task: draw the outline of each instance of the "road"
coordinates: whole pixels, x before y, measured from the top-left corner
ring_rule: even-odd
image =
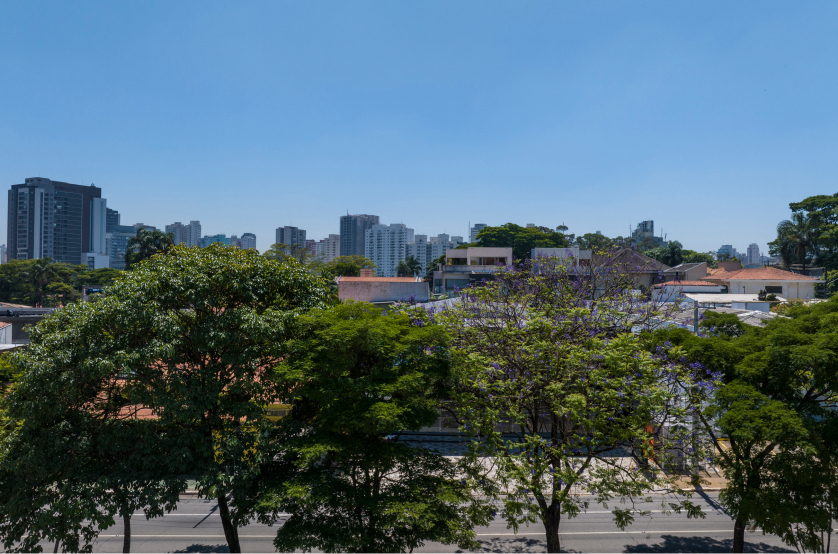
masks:
[[[590,552],[730,552],[733,521],[719,508],[715,492],[694,497],[702,506],[706,519],[688,519],[685,515],[653,513],[649,517],[639,518],[627,531],[620,531],[613,523],[611,513],[603,506],[593,506],[587,513],[561,523],[562,546],[565,551]],[[146,520],[141,513],[132,518],[132,552],[228,552],[216,503],[201,499],[184,498],[179,504],[177,510],[161,518]],[[540,525],[520,529],[517,535],[500,519],[477,531],[484,552],[544,552],[546,543]],[[272,542],[276,528],[254,523],[238,531],[243,552],[275,552]],[[757,531],[746,533],[746,552],[794,552],[775,537]],[[94,552],[122,552],[121,524],[102,533],[94,547]],[[461,552],[456,546],[429,543],[416,552]],[[44,544],[44,551],[51,552],[53,546]],[[660,506],[645,506],[656,511]]]

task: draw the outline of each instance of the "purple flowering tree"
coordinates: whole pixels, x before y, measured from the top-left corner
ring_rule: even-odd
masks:
[[[520,524],[542,522],[546,531],[548,552],[560,552],[559,530],[562,517],[574,517],[589,506],[585,493],[604,505],[616,497],[628,501],[612,509],[617,525],[625,529],[637,514],[648,515],[635,507],[635,501],[649,501],[649,491],[679,491],[678,455],[700,456],[691,434],[683,388],[693,384],[690,366],[670,361],[666,353],[645,351],[637,332],[659,326],[678,305],[655,301],[636,291],[637,275],[643,271],[628,260],[602,255],[586,265],[575,259],[537,259],[499,269],[493,281],[462,291],[459,300],[440,312],[430,312],[428,318],[445,326],[451,334],[456,371],[449,411],[472,438],[470,456],[482,459],[497,491],[503,517],[516,532]],[[690,517],[704,516],[695,504],[683,499],[662,502],[662,510],[686,511]]]

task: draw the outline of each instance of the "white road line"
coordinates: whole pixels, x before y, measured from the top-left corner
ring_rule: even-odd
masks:
[[[625,534],[695,534],[699,535],[713,533],[732,533],[732,528],[717,530],[664,530],[642,531],[604,531],[582,532],[560,532],[559,536],[567,536]],[[170,534],[165,535],[147,534],[136,534],[132,533],[131,538],[225,538],[225,535],[221,534],[216,535],[210,534]],[[544,532],[522,532],[520,533],[479,533],[475,536],[545,536]],[[239,535],[239,539],[248,538],[275,538],[275,534],[270,535]],[[120,538],[124,536],[120,534],[109,535],[102,534],[98,537],[105,538]]]

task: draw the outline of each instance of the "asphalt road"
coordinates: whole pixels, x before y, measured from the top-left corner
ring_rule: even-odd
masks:
[[[625,531],[620,531],[613,523],[611,513],[603,506],[597,506],[575,518],[563,521],[561,525],[562,547],[564,551],[589,552],[730,552],[733,522],[718,506],[715,492],[693,497],[702,504],[707,519],[688,519],[685,515],[653,513],[648,517],[640,518]],[[200,499],[182,499],[176,511],[161,518],[146,520],[141,513],[132,518],[132,552],[228,552],[216,503]],[[487,527],[476,530],[484,552],[544,552],[546,544],[540,524],[520,529],[517,535],[500,519]],[[275,552],[272,542],[276,528],[254,523],[239,530],[241,546],[244,552]],[[746,533],[746,552],[794,552],[776,537],[757,531]],[[101,534],[94,548],[94,552],[122,552],[121,523]],[[456,546],[429,543],[416,552],[461,552]],[[53,545],[44,544],[44,550],[51,553]],[[646,506],[647,509],[658,510],[660,506]]]

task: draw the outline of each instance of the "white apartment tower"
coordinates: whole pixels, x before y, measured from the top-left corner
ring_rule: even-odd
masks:
[[[747,247],[746,265],[754,265],[756,266],[760,265],[760,253],[758,245],[756,243],[752,243]]]
[[[256,249],[256,235],[253,233],[243,233],[240,240],[241,242],[241,249]]]
[[[450,236],[447,234],[443,233],[429,239],[424,235],[416,235],[414,241],[408,243],[407,247],[406,256],[412,256],[417,259],[426,271],[429,265],[435,260],[446,253],[446,250],[455,248],[465,243],[462,236]]]
[[[365,256],[374,261],[377,267],[377,277],[396,277],[397,267],[400,261],[404,260],[406,256],[406,245],[414,240],[414,231],[403,224],[375,224],[365,232]]]

